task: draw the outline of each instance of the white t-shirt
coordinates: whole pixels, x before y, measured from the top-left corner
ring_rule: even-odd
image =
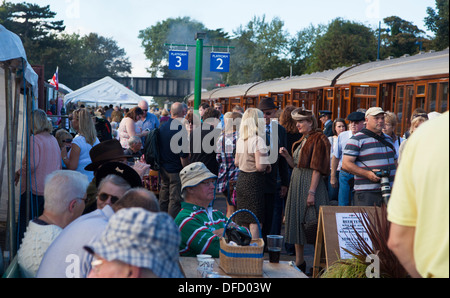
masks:
[[[89,181],[91,181],[94,177],[94,173],[91,171],[87,171],[83,169],[92,162],[90,157],[89,152],[92,148],[100,143],[97,137],[96,141],[93,146],[87,143],[85,137],[80,135],[78,135],[73,139],[72,144],[76,144],[80,149],[80,154],[78,166],[76,170],[77,171],[87,176]],[[68,156],[70,159],[70,153],[72,152],[69,152]]]

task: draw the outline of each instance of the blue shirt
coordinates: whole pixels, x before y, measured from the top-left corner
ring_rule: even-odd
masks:
[[[156,128],[160,127],[160,122],[156,115],[155,115],[151,113],[147,112],[146,118],[144,121],[140,120],[136,123],[136,126],[140,128],[140,131],[143,131],[147,129],[150,131]],[[143,146],[145,143],[146,137],[141,137]]]

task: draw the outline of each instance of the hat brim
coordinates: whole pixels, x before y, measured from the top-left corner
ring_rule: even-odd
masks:
[[[99,168],[98,167],[105,163],[110,162],[117,159],[124,158],[129,158],[134,157],[131,155],[120,155],[122,156],[117,156],[113,158],[110,158],[102,160],[97,161],[87,165],[84,169],[84,170],[89,171],[95,171]]]
[[[187,185],[182,185],[182,187],[181,191],[182,191],[186,188],[191,187],[195,187],[197,186],[204,181],[210,179],[218,179],[218,176],[215,175],[211,173],[211,175],[204,175],[197,177],[196,177],[187,183],[185,184]]]
[[[298,121],[307,120],[311,120],[311,116],[296,114],[297,115],[293,115],[291,116],[293,120]]]
[[[122,163],[118,162],[110,162],[105,164],[105,166],[103,166],[97,171],[97,175],[95,176],[96,184],[97,188],[98,188],[103,178],[109,175],[116,175],[122,178],[133,188],[142,187],[142,182],[141,178],[137,172],[131,167]]]
[[[369,116],[377,116],[381,114],[386,114],[386,112],[382,111],[378,112],[371,113],[367,115],[366,114],[366,118]]]

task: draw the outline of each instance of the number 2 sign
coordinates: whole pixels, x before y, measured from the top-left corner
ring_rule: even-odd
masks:
[[[188,70],[189,64],[189,52],[187,51],[169,51],[169,69],[172,70]]]
[[[230,64],[230,53],[213,53],[215,52],[211,53],[210,70],[212,72],[222,72],[227,73],[229,72]]]

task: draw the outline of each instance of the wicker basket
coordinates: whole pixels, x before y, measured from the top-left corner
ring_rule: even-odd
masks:
[[[229,219],[224,229],[224,234],[220,241],[220,266],[227,274],[234,275],[239,275],[262,276],[263,272],[264,242],[262,236],[260,224],[257,218],[250,210],[243,209],[234,213]],[[257,246],[233,246],[228,244],[225,239],[226,231],[233,217],[240,212],[248,212],[255,218],[260,232],[260,238],[256,240],[252,240],[251,243],[257,243]]]

